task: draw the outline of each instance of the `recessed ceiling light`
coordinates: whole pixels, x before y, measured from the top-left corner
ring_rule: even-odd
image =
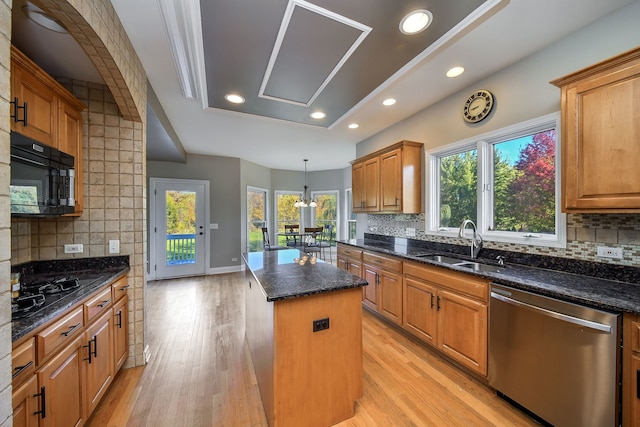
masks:
[[[360,125],[356,123],[352,123],[348,125],[348,128],[351,129],[357,129],[359,126]]]
[[[462,67],[454,67],[452,68],[446,72],[446,76],[450,78],[456,77],[459,76],[464,73],[464,68]]]
[[[22,11],[30,20],[39,25],[43,27],[52,31],[65,34],[68,33],[67,29],[63,26],[61,22],[47,14],[47,13],[38,7],[28,2],[22,6]]]
[[[326,117],[326,114],[320,111],[312,112],[310,116],[315,119],[322,119]]]
[[[401,21],[399,25],[400,31],[404,34],[416,34],[426,29],[431,23],[433,19],[432,13],[430,11],[423,9],[413,11],[406,15]]]
[[[383,101],[383,105],[388,106],[394,105],[396,102],[396,100],[392,98],[388,98]]]
[[[226,96],[225,94],[225,99],[229,102],[236,104],[241,104],[245,102],[245,98],[239,95],[235,94],[227,94]]]

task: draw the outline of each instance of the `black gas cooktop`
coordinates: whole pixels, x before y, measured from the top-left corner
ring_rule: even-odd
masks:
[[[35,280],[21,284],[20,297],[12,299],[12,319],[19,319],[27,317],[49,306],[62,299],[74,294],[81,288],[102,279],[102,276],[93,276],[91,277],[80,278],[76,276],[42,276]]]

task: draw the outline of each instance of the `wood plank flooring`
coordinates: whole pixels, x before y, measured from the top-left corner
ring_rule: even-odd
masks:
[[[121,370],[102,401],[86,425],[91,427],[158,426],[184,427],[209,426],[267,426],[248,350],[244,338],[244,273],[149,282],[146,292],[146,316],[147,340],[151,350],[151,359],[145,367]],[[444,360],[434,352],[381,321],[364,309],[363,337],[364,396],[356,404],[356,416],[337,425],[342,427],[407,426],[536,426],[535,422],[500,398],[488,387]]]

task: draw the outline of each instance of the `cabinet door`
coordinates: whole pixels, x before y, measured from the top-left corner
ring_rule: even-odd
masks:
[[[436,299],[436,308],[438,312],[437,345],[439,349],[452,358],[480,374],[486,377],[487,369],[487,344],[488,340],[487,325],[487,305],[448,291],[439,290]]]
[[[40,427],[80,426],[84,424],[83,399],[83,389],[82,385],[83,375],[83,366],[80,343],[81,343],[81,336],[71,344],[61,351],[38,371],[38,384],[45,391],[46,411],[46,416],[41,419]]]
[[[128,355],[128,299],[126,295],[116,302],[113,308],[113,325],[114,331],[113,335],[114,349],[114,367],[113,371],[114,375],[122,367]]]
[[[436,320],[436,289],[425,282],[415,280],[411,278],[405,278],[403,283],[404,289],[404,299],[403,322],[404,328],[423,340],[435,346]]]
[[[381,271],[379,275],[379,311],[385,316],[394,322],[400,325],[402,324],[403,306],[402,278],[400,275],[384,271]]]
[[[349,260],[349,264],[348,271],[352,274],[356,276],[361,277],[362,268],[362,264],[358,261]]]
[[[38,411],[40,410],[40,399],[36,375],[32,375],[28,380],[13,390],[12,396],[13,412],[13,427],[37,427],[39,419]]]
[[[379,270],[376,268],[365,264],[363,267],[364,279],[368,281],[368,285],[363,287],[363,304],[377,311],[378,307],[379,277]]]
[[[110,310],[97,320],[88,328],[85,334],[85,340],[82,347],[83,360],[85,371],[86,382],[85,405],[87,419],[106,391],[113,378],[113,347],[112,340],[113,322],[112,311]]]
[[[26,109],[17,111],[19,119],[23,119],[26,115],[26,125],[22,122],[17,122],[11,119],[11,130],[18,132],[46,145],[57,147],[57,98],[53,89],[44,83],[34,74],[22,68],[19,62],[12,60],[11,65],[12,102],[16,97],[19,106],[26,105]],[[12,115],[15,106],[11,105]]]
[[[354,164],[352,166],[352,207],[353,211],[363,211],[364,207],[365,193],[364,194],[365,186],[365,178],[364,174],[365,170],[364,166],[364,162],[360,163]]]
[[[67,103],[62,99],[59,100],[59,139],[59,150],[74,156],[75,162],[74,168],[75,172],[75,211],[73,216],[78,216],[82,213],[83,207],[83,173],[82,169],[83,163],[82,136],[82,121],[81,112],[76,109]]]
[[[613,71],[589,77],[563,91],[566,99],[566,107],[563,113],[565,137],[562,142],[563,146],[564,209],[571,211],[583,211],[609,209],[640,209],[640,170],[637,166],[637,160],[640,156],[640,145],[637,138],[640,133],[640,124],[638,117],[640,105],[640,59],[631,64],[624,64]]]
[[[364,211],[371,212],[379,211],[380,207],[379,203],[380,175],[379,158],[375,157],[364,162]]]
[[[623,426],[636,426],[640,425],[640,354],[632,354],[630,364],[630,370],[626,375],[626,380],[631,384],[629,396],[623,397],[623,405],[629,403],[629,408],[624,411],[623,417],[628,417],[627,421],[623,418]]]
[[[402,149],[395,149],[381,156],[380,171],[381,201],[381,211],[387,212],[402,211]]]

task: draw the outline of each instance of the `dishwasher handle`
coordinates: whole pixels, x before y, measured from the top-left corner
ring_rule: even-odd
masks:
[[[611,333],[613,328],[609,325],[603,324],[572,316],[547,309],[526,303],[503,295],[492,291],[490,297],[509,304],[525,308],[559,320],[575,324],[584,327],[607,333]]]

